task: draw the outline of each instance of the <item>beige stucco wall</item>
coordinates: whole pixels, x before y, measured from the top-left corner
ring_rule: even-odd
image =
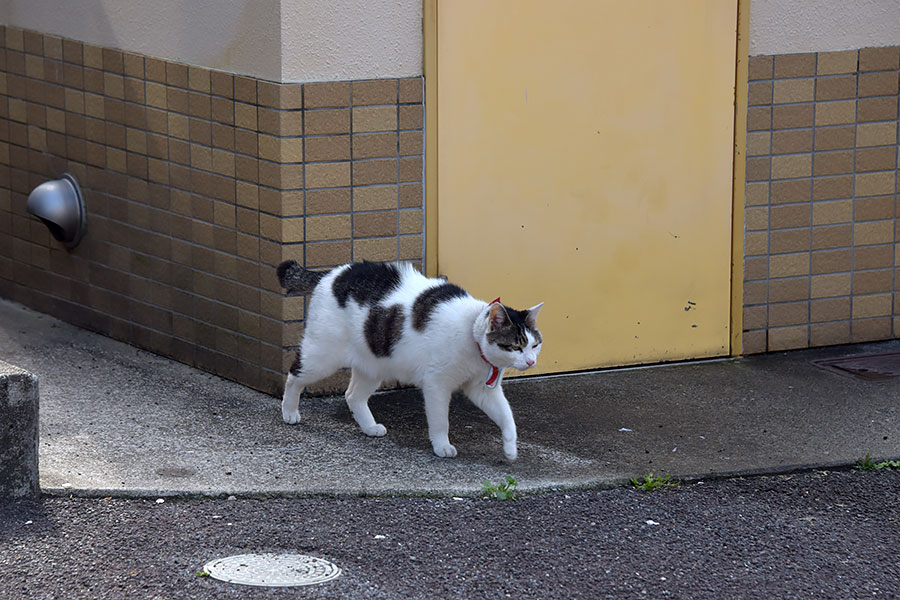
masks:
[[[281,0],[281,16],[282,80],[287,81],[318,81],[419,76],[423,74],[422,57],[422,0]]]
[[[899,45],[900,41],[900,1],[891,0],[750,0],[750,29],[749,52],[751,56],[828,51]]]
[[[160,58],[282,82],[306,82],[417,76],[422,74],[422,0],[232,0],[65,0],[0,0],[0,23]]]

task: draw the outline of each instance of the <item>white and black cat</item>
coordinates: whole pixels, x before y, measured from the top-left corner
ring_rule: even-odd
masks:
[[[300,422],[299,398],[303,388],[349,366],[352,375],[345,397],[352,415],[367,436],[384,436],[387,428],[375,421],[367,401],[385,379],[418,386],[423,391],[429,435],[435,454],[451,458],[458,453],[448,438],[448,411],[452,392],[461,390],[501,428],[504,453],[509,461],[517,457],[517,432],[512,412],[500,385],[504,368],[529,369],[535,365],[543,341],[535,323],[543,302],[525,311],[514,310],[496,301],[489,303],[476,299],[461,288],[442,279],[427,278],[409,264],[367,262],[344,265],[329,271],[309,271],[294,261],[285,261],[276,268],[279,281],[289,294],[311,294],[303,339],[286,381],[281,411],[285,423],[294,424]]]

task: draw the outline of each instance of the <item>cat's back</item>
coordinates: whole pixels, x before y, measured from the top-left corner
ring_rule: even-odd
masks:
[[[324,278],[321,283],[322,292],[333,296],[339,306],[343,308],[353,304],[365,308],[379,305],[389,301],[395,303],[403,299],[397,297],[398,293],[404,297],[418,290],[427,289],[431,280],[420,273],[408,263],[396,262],[365,262],[345,264],[335,269]]]
[[[431,278],[424,275],[408,263],[383,263],[388,266],[388,271],[392,267],[397,269],[396,283],[376,304],[388,307],[393,306],[402,307],[412,330],[422,333],[431,321],[437,319],[440,312],[457,301],[465,301],[479,303],[466,290],[444,278]]]
[[[344,265],[335,269],[322,278],[316,294],[327,298],[327,302],[343,312],[349,319],[366,318],[376,308],[388,310],[402,316],[407,331],[424,334],[431,323],[442,320],[448,309],[451,314],[455,312],[454,307],[460,302],[481,306],[466,290],[442,278],[428,278],[409,263],[399,262],[363,262]]]
[[[409,263],[401,262],[366,262],[346,264],[335,268],[322,276],[314,292],[314,298],[324,304],[332,304],[341,309],[369,309],[376,306],[400,305],[408,315],[417,302],[424,309],[423,303],[429,305],[444,299],[454,297],[469,296],[467,292],[441,278],[428,278]]]

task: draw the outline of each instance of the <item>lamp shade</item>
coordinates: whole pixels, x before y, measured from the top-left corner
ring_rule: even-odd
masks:
[[[37,217],[47,226],[54,238],[70,249],[76,247],[81,240],[85,232],[86,222],[86,213],[82,194],[78,184],[74,177],[66,173],[62,175],[59,179],[48,181],[37,186],[30,194],[27,201],[27,211]]]

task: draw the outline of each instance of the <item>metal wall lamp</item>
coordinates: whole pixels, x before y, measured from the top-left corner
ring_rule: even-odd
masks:
[[[46,225],[55,239],[59,241],[68,249],[76,247],[84,235],[86,226],[86,213],[82,194],[76,179],[66,172],[60,179],[48,181],[37,186],[30,194],[27,200],[27,211],[37,217]]]

